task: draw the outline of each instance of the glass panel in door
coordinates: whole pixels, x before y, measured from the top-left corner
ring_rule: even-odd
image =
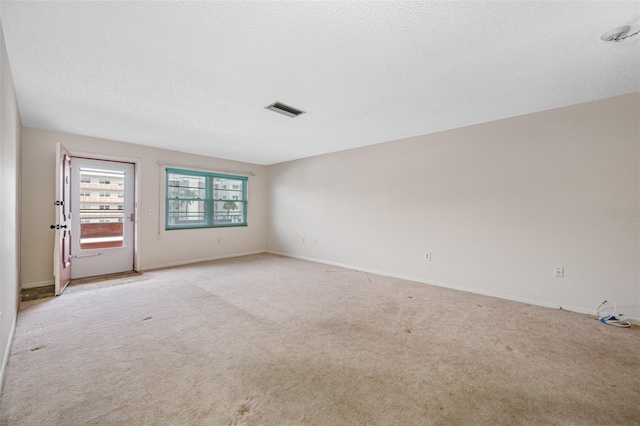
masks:
[[[80,195],[79,199],[80,241],[81,250],[112,248],[123,247],[124,223],[125,218],[124,209],[125,191],[124,180],[125,176],[123,171],[103,170],[81,167],[79,171],[79,183]]]

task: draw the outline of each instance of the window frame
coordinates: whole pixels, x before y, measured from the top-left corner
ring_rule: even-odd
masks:
[[[248,227],[248,177],[216,173],[173,168],[166,168],[165,173],[165,230],[168,231],[184,229],[200,229],[215,228],[244,227]],[[169,224],[170,213],[176,213],[170,209],[170,200],[184,200],[177,197],[171,198],[169,196],[170,180],[177,180],[175,175],[184,175],[205,178],[204,194],[204,198],[183,199],[186,200],[195,200],[204,202],[204,222],[201,224]],[[214,220],[216,212],[215,207],[216,202],[225,202],[232,201],[242,205],[242,221],[234,223],[215,223]],[[241,189],[232,191],[241,191],[242,199],[234,200],[214,198],[215,191],[221,191],[225,190],[214,186],[215,179],[227,179],[241,182]]]

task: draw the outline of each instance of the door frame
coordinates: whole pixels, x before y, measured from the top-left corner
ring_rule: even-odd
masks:
[[[126,163],[130,163],[134,165],[134,212],[133,247],[133,271],[140,271],[139,257],[139,219],[140,215],[139,200],[139,194],[141,166],[141,158],[136,158],[128,157],[72,150],[69,150],[72,158],[82,158],[96,160],[121,162]]]

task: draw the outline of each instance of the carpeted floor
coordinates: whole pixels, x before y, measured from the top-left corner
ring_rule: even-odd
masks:
[[[163,425],[409,424],[460,425],[534,424],[549,425],[640,425],[640,328],[621,329],[599,323],[588,316],[544,308],[265,254],[146,272],[148,280],[22,303],[0,403],[2,425],[69,425],[92,424]]]

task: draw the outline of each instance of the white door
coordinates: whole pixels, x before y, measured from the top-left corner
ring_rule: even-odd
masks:
[[[56,150],[56,159],[55,192],[56,196],[55,207],[55,223],[51,225],[51,229],[55,229],[54,261],[55,295],[60,295],[65,289],[71,278],[71,251],[72,217],[70,208],[71,202],[71,157],[68,151],[59,143],[57,143]]]
[[[73,243],[72,250],[73,258],[72,279],[132,271],[134,263],[134,210],[134,165],[130,163],[79,158],[72,158],[73,183],[72,188],[72,235]]]

